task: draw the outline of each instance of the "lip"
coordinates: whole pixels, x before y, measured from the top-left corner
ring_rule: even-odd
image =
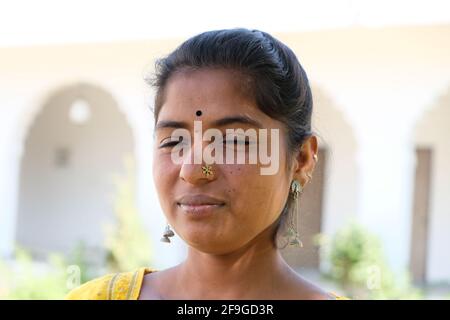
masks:
[[[177,204],[188,205],[196,206],[203,205],[221,205],[225,204],[225,201],[219,199],[208,195],[202,194],[197,194],[193,195],[186,195],[182,197],[177,200]]]
[[[208,195],[202,194],[197,194],[195,195],[187,195],[180,198],[177,202],[177,206],[182,209],[182,211],[190,216],[195,217],[205,217],[215,213],[219,209],[225,206],[225,202],[219,199]]]

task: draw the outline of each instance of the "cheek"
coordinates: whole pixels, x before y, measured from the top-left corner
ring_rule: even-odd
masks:
[[[165,208],[170,200],[171,195],[175,181],[178,176],[178,172],[176,167],[171,160],[170,155],[164,154],[158,154],[156,153],[153,159],[153,168],[152,170],[154,183],[162,206]]]
[[[229,195],[232,200],[231,209],[238,220],[248,228],[260,229],[265,227],[276,219],[284,204],[284,195],[286,192],[283,187],[284,181],[280,175],[261,175],[258,166],[246,165],[235,165],[225,169],[224,173],[226,177]]]

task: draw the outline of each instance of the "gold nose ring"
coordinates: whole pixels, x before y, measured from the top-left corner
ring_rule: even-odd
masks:
[[[213,175],[212,167],[209,165],[205,165],[203,166],[202,167],[202,171],[205,176],[208,177],[211,175]]]

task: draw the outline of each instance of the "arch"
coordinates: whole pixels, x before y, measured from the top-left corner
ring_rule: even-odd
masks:
[[[125,116],[120,110],[119,105],[110,93],[101,87],[85,82],[80,82],[61,87],[51,92],[42,103],[28,113],[23,126],[22,147],[20,151],[20,165],[16,233],[16,243],[30,250],[38,259],[53,251],[69,253],[78,242],[82,241],[94,252],[101,250],[103,243],[103,224],[112,219],[114,191],[112,181],[112,175],[123,171],[123,158],[134,154],[134,144],[132,131]],[[85,123],[77,123],[70,119],[70,109],[74,102],[81,100],[86,102],[92,113]]]

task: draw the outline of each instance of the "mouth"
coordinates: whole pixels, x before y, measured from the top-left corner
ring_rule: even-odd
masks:
[[[213,214],[226,205],[225,202],[217,198],[205,195],[188,195],[183,197],[177,202],[177,206],[186,214],[190,216],[197,217],[205,217]]]
[[[225,205],[220,204],[208,204],[192,205],[182,204],[178,204],[178,205],[181,209],[187,213],[197,214],[208,213],[209,213]]]

